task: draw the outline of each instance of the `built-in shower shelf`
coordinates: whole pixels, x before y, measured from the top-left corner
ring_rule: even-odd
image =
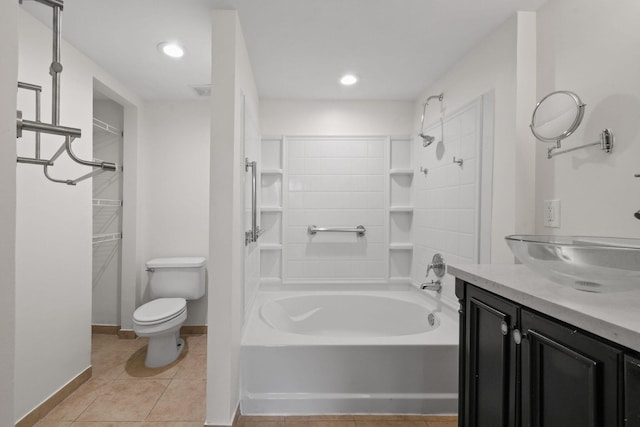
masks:
[[[282,244],[272,243],[264,243],[260,244],[260,250],[267,251],[277,251],[282,250]]]
[[[108,234],[103,234],[93,235],[93,244],[97,244],[120,240],[122,239],[122,233],[112,233]]]
[[[281,175],[283,174],[283,170],[282,169],[274,168],[266,168],[261,170],[261,174],[264,175]]]
[[[107,123],[96,118],[93,118],[93,126],[95,131],[99,133],[103,133],[115,136],[122,137],[122,131],[119,129]]]
[[[263,206],[259,208],[261,212],[282,212],[282,207],[278,206]]]
[[[92,199],[92,205],[94,206],[109,207],[121,207],[122,205],[122,200],[106,199]]]
[[[394,168],[389,170],[389,174],[392,175],[413,175],[414,173],[413,169],[409,168]]]
[[[413,244],[409,243],[390,243],[389,248],[391,250],[413,250]]]
[[[414,208],[411,206],[391,206],[389,209],[390,212],[399,212],[412,213]]]

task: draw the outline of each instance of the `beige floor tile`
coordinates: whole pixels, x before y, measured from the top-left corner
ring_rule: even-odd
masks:
[[[159,368],[149,368],[144,365],[148,348],[146,345],[132,352],[125,363],[125,367],[121,374],[118,377],[118,379],[132,379],[136,378],[157,379],[170,379],[174,378],[182,361],[185,357],[186,353],[181,353],[177,360],[166,366]]]
[[[177,372],[174,378],[184,380],[206,380],[206,373],[207,357],[206,353],[193,353],[190,349],[184,358],[177,366]]]
[[[307,421],[309,420],[301,421],[290,420],[286,416],[284,426],[287,427],[356,427],[356,423],[352,420],[321,420]]]
[[[455,421],[430,421],[427,423],[428,427],[458,427],[458,423],[456,419]]]
[[[129,352],[115,350],[108,348],[97,352],[92,352],[92,374],[94,377],[98,377],[102,376],[108,378],[115,379],[122,375],[127,361],[131,355]]]
[[[205,406],[206,394],[206,380],[181,380],[173,379],[162,396],[146,419],[148,421],[204,421],[206,416]]]
[[[139,422],[117,422],[99,421],[97,422],[74,422],[70,427],[142,427],[143,424]]]
[[[359,427],[428,427],[426,422],[422,421],[418,421],[406,419],[404,420],[392,420],[360,421],[356,421],[356,426]]]
[[[141,424],[141,427],[203,427],[203,421],[184,422],[168,421],[149,421]]]
[[[54,408],[46,415],[45,419],[50,420],[64,420],[73,421],[94,402],[96,398],[104,392],[106,386],[110,384],[110,380],[103,377],[95,377],[90,379],[82,385],[64,400]]]
[[[188,348],[191,353],[206,353],[207,345],[207,335],[191,335],[187,336],[183,336],[187,344]]]
[[[78,417],[77,421],[143,421],[152,409],[169,384],[169,380],[162,380],[158,379],[150,380],[115,380],[105,387],[103,393]]]
[[[41,420],[35,424],[35,427],[67,427],[72,426],[72,422],[70,421],[65,421],[51,420],[43,419]]]
[[[354,415],[332,414],[329,415],[323,415],[301,416],[288,416],[285,418],[286,422],[299,422],[310,421],[314,422],[321,421],[354,421]]]

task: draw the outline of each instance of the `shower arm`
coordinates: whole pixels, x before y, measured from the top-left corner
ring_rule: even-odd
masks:
[[[442,101],[444,93],[441,93],[438,95],[429,96],[426,100],[423,107],[423,112],[421,118],[421,128],[419,136],[423,138],[424,140],[431,139],[427,137],[429,136],[424,134],[424,120],[426,112],[426,108],[428,105],[430,100],[434,99],[438,99],[438,101]],[[425,145],[425,147],[429,145],[434,141],[432,140]]]

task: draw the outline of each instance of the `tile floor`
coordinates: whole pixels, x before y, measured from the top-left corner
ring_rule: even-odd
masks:
[[[206,335],[185,336],[186,350],[177,361],[162,369],[147,369],[143,364],[147,340],[139,338],[132,340],[123,340],[114,335],[97,335],[92,336],[92,377],[50,412],[35,426],[43,427],[202,427],[205,419]]]
[[[193,335],[184,337],[187,344],[186,350],[177,361],[162,369],[147,369],[143,364],[147,341],[143,339],[121,340],[114,335],[95,334],[92,338],[92,378],[81,386],[37,423],[37,427],[202,427],[205,419],[206,335]],[[240,417],[237,427],[457,427],[457,417],[394,416],[339,416],[295,417]]]

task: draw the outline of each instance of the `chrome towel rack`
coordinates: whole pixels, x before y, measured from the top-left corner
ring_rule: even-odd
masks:
[[[339,227],[335,228],[325,228],[317,227],[314,225],[310,225],[307,230],[308,234],[313,235],[319,232],[350,232],[357,233],[358,236],[364,236],[366,232],[366,228],[362,225],[359,225],[354,228],[353,227],[349,228],[350,227],[343,228]]]
[[[21,138],[24,131],[35,132],[35,157],[17,157],[17,162],[20,163],[40,165],[44,167],[44,174],[46,178],[54,182],[70,185],[75,185],[80,182],[105,171],[117,171],[122,169],[114,163],[94,160],[90,161],[79,158],[72,150],[71,145],[74,140],[81,137],[81,130],[77,128],[66,127],[60,125],[60,90],[61,74],[63,67],[60,61],[61,31],[61,14],[63,7],[63,0],[35,0],[53,9],[53,56],[49,71],[52,78],[52,118],[50,124],[41,122],[41,107],[40,98],[42,87],[34,84],[23,82],[18,82],[18,89],[35,91],[35,121],[23,119],[22,111],[17,110],[17,137]],[[74,179],[58,179],[50,177],[48,168],[54,165],[54,161],[58,159],[64,152],[76,163],[98,169]],[[41,157],[41,133],[64,136],[65,140],[53,156],[47,159]]]

